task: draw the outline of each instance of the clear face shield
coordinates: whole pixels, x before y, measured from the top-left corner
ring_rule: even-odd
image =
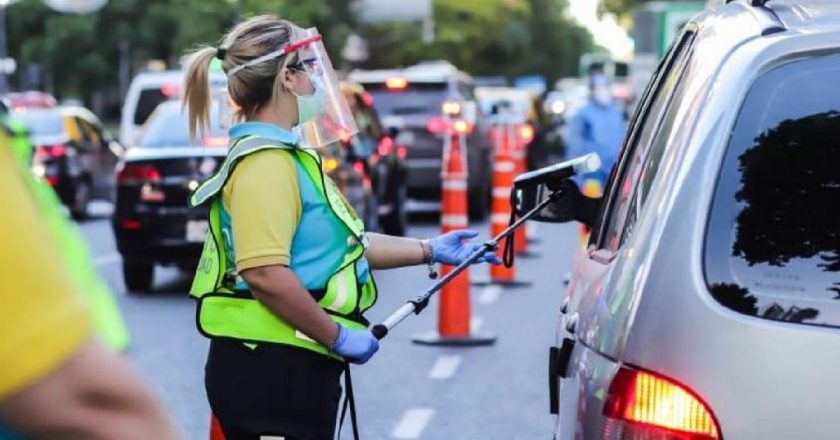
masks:
[[[287,53],[296,52],[299,65],[312,83],[313,91],[311,95],[298,95],[298,106],[301,122],[297,128],[306,147],[319,148],[352,136],[358,133],[356,121],[341,89],[337,75],[326,52],[320,35],[315,28],[308,28],[300,41],[293,42],[286,47]]]

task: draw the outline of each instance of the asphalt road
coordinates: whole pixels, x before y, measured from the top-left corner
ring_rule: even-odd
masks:
[[[538,241],[528,247],[537,256],[517,259],[517,279],[531,281],[532,285],[524,288],[472,287],[472,328],[499,336],[493,346],[470,348],[443,348],[414,345],[411,336],[436,329],[438,303],[433,302],[423,314],[409,317],[384,340],[378,354],[368,364],[352,369],[363,439],[551,439],[553,419],[548,412],[546,368],[548,347],[553,341],[555,321],[562,294],[562,277],[569,271],[577,240],[575,226],[538,224]],[[206,440],[210,416],[203,385],[203,369],[208,343],[194,328],[194,304],[186,295],[191,277],[171,268],[157,268],[154,293],[127,294],[108,221],[102,217],[80,223],[81,228],[100,271],[117,295],[134,341],[126,355],[150,382],[188,439]],[[424,266],[376,272],[381,299],[367,317],[377,323],[430,283]],[[409,236],[426,237],[437,234],[437,227],[430,221],[411,226]],[[470,271],[473,280],[487,276],[486,267],[475,267]],[[348,421],[341,437],[353,438]],[[488,225],[474,225],[486,238]]]

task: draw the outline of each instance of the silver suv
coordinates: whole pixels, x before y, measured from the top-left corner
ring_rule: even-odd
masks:
[[[557,414],[555,439],[704,439],[748,440],[837,439],[839,434],[840,351],[840,3],[835,0],[732,1],[708,10],[691,21],[662,61],[636,112],[587,249],[579,255],[561,309],[556,345],[551,352],[549,379],[552,410]]]

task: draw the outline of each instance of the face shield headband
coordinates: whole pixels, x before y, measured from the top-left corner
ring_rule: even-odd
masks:
[[[305,38],[289,44],[282,48],[242,64],[234,67],[227,72],[227,77],[230,78],[237,73],[245,68],[271,60],[276,58],[280,58],[311,44],[321,41],[322,37],[319,33]]]

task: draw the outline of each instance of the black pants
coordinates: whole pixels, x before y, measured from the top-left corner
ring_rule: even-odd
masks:
[[[215,339],[211,341],[205,372],[205,385],[211,409],[219,421],[228,440],[257,440],[262,436],[273,436],[284,437],[288,440],[331,440],[334,436],[337,411],[341,394],[340,378],[344,364],[309,350],[285,345],[263,344],[252,350],[238,341]]]

